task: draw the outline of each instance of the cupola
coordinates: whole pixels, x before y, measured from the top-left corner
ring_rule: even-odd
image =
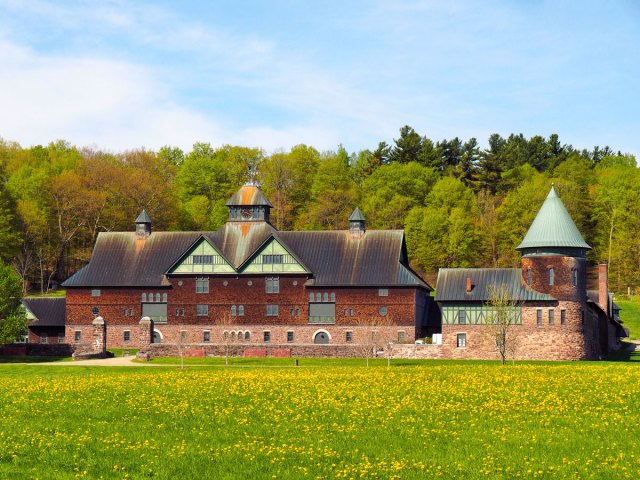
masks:
[[[352,236],[358,238],[364,235],[365,231],[365,218],[364,216],[358,207],[356,207],[349,218],[349,230]]]
[[[273,206],[270,202],[264,195],[258,186],[254,184],[247,184],[242,187],[226,202],[226,206],[229,207],[229,221],[234,222],[265,221],[270,222],[270,210]]]
[[[144,209],[135,220],[136,228],[136,237],[139,239],[145,239],[151,235],[152,220]]]

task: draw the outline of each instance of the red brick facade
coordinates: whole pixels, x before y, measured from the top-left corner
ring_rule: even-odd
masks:
[[[171,277],[171,286],[160,289],[122,288],[101,288],[98,296],[92,296],[92,290],[75,288],[67,290],[67,307],[66,338],[74,344],[79,331],[81,345],[91,340],[93,332],[92,320],[98,315],[104,318],[107,325],[107,346],[120,348],[144,346],[139,335],[142,312],[141,295],[167,294],[167,323],[155,322],[154,328],[165,343],[176,343],[182,340],[180,332],[187,332],[185,342],[191,344],[204,343],[206,331],[212,344],[221,342],[223,331],[249,333],[248,344],[264,344],[264,331],[269,332],[269,343],[287,343],[288,332],[293,332],[294,343],[313,343],[315,333],[321,330],[326,331],[332,343],[347,343],[346,331],[351,331],[355,337],[363,324],[370,325],[378,323],[386,338],[411,342],[415,339],[416,318],[423,315],[422,307],[426,302],[427,292],[414,288],[390,288],[384,289],[347,287],[325,288],[304,286],[307,276],[279,276],[279,293],[266,293],[265,277],[256,275],[209,277],[209,293],[196,293],[195,277]],[[309,307],[310,294],[316,299],[319,293],[321,302],[335,303],[335,324],[310,324],[309,319]],[[278,305],[278,316],[267,315],[267,305]],[[208,305],[208,315],[197,315],[196,305]],[[232,306],[236,307],[236,315],[231,315]],[[239,314],[239,306],[243,306],[243,315]],[[125,341],[125,332],[128,332],[129,341]]]

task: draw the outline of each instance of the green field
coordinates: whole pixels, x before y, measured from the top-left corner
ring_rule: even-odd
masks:
[[[624,323],[624,325],[630,329],[630,340],[640,340],[640,296],[635,295],[635,296],[620,295],[615,297],[615,302],[622,308],[620,315]]]
[[[192,367],[182,370],[163,366],[119,368],[27,365],[0,365],[0,478],[20,479],[115,478],[265,478],[580,478],[607,479],[640,477],[640,369],[635,363],[566,363],[502,366],[492,363],[427,362],[419,365],[398,364],[391,367],[342,367],[325,364],[320,367]]]

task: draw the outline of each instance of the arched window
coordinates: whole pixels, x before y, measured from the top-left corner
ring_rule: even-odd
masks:
[[[330,295],[330,300],[331,302],[335,302],[336,300],[336,296],[334,292],[333,291]]]
[[[239,305],[238,308],[238,315],[240,316],[244,316],[244,307],[243,305]]]
[[[323,300],[324,302],[328,302],[329,300],[328,292],[327,294],[326,291],[323,295]]]
[[[236,305],[232,305],[231,308],[231,316],[236,316],[237,314],[237,309]]]
[[[318,293],[316,295],[316,302],[320,302],[321,300],[321,295],[322,294]]]
[[[314,300],[314,295],[313,293],[309,293],[309,302],[313,302]]]
[[[167,293],[163,293],[162,296],[162,302],[166,303],[168,298],[168,297]]]
[[[148,296],[148,300],[149,302],[153,302],[154,297],[153,293],[149,293]]]
[[[548,271],[548,278],[549,286],[553,286],[554,284],[554,270],[553,268],[549,268]]]
[[[236,332],[232,332],[231,335],[231,341],[235,341],[237,336]]]
[[[250,339],[250,332],[246,331],[248,332],[245,332],[244,337],[245,341],[249,341]]]
[[[142,293],[141,298],[141,302],[145,302],[147,301],[147,297],[146,293]]]
[[[161,293],[156,293],[155,296],[155,300],[156,302],[160,302],[161,297],[160,294]]]
[[[529,268],[527,270],[527,283],[530,287],[532,284],[532,270],[533,269]]]

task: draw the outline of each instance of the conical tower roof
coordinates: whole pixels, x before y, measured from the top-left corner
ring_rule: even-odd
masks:
[[[226,206],[263,206],[274,207],[267,198],[266,198],[258,186],[249,184],[242,187],[226,202]]]
[[[348,220],[351,221],[365,221],[365,217],[364,216],[358,207],[356,207],[352,213]]]
[[[151,224],[152,222],[151,218],[149,216],[145,210],[143,210],[136,219],[134,223],[147,223]]]
[[[591,249],[591,247],[585,242],[583,238],[561,200],[557,195],[553,185],[549,193],[522,242],[515,248],[519,250],[532,248],[547,247],[576,248]]]

